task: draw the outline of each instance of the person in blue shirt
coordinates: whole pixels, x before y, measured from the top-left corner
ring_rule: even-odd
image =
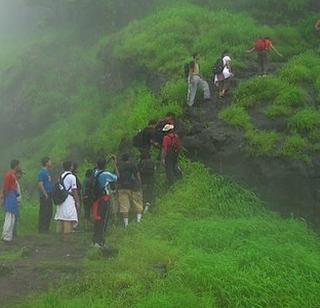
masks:
[[[114,183],[118,181],[119,174],[117,164],[116,157],[113,155],[111,158],[115,172],[115,174],[105,170],[107,163],[106,159],[98,159],[96,169],[94,175],[96,179],[99,189],[99,196],[95,197],[93,208],[94,229],[93,240],[93,245],[96,247],[103,247],[105,243],[104,237],[104,232],[106,228],[108,216],[110,209],[111,192],[109,187],[110,183]]]
[[[52,197],[53,187],[52,178],[50,170],[52,165],[51,161],[49,157],[44,157],[41,162],[42,166],[39,171],[38,176],[38,185],[40,201],[39,213],[38,226],[38,233],[49,233],[50,225],[53,213],[53,206]]]

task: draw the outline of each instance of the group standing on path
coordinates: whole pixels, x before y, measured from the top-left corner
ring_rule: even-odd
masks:
[[[52,172],[53,167],[50,157],[44,157],[41,161],[41,165],[37,178],[39,198],[38,231],[41,235],[49,233],[52,219],[56,220],[56,229],[62,241],[68,241],[70,234],[80,228],[84,230],[93,229],[92,243],[96,247],[103,247],[105,243],[105,232],[109,221],[120,213],[123,225],[126,229],[129,225],[130,211],[134,209],[137,223],[142,222],[142,217],[152,206],[154,198],[155,175],[157,171],[157,162],[151,157],[155,156],[159,163],[162,163],[165,170],[168,185],[171,186],[182,174],[178,164],[178,158],[182,148],[182,142],[175,130],[177,120],[174,113],[170,112],[163,119],[149,121],[148,126],[140,133],[139,142],[133,139],[133,145],[139,149],[140,155],[139,164],[135,163],[133,157],[125,153],[121,155],[119,160],[115,155],[111,155],[109,159],[103,158],[98,159],[95,167],[87,170],[82,184],[78,177],[78,164],[69,160],[62,163],[62,172],[54,183]],[[5,174],[1,194],[6,214],[3,228],[2,239],[5,243],[11,243],[14,238],[19,211],[21,195],[19,180],[22,174],[19,160],[12,160],[9,171]],[[82,206],[84,210],[84,225],[79,226]],[[112,163],[112,170],[107,170],[108,163]]]

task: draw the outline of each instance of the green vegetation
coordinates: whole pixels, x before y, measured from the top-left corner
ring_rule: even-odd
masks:
[[[33,298],[27,303],[23,303],[23,307],[121,307],[181,307],[191,307],[200,306],[204,307],[267,306],[282,307],[317,306],[319,297],[320,246],[317,238],[303,222],[292,219],[283,219],[264,210],[256,196],[222,177],[210,175],[201,164],[185,162],[184,167],[186,176],[174,189],[159,199],[152,213],[146,217],[141,225],[131,225],[129,230],[113,229],[108,240],[110,244],[120,249],[118,257],[106,260],[95,251],[90,251],[86,263],[89,272],[78,281],[73,281],[38,297]]]
[[[274,156],[279,154],[292,159],[303,160],[310,160],[310,155],[318,150],[317,145],[319,141],[319,112],[317,107],[320,89],[318,75],[320,72],[320,63],[319,58],[315,53],[307,52],[295,57],[291,60],[282,68],[278,74],[265,77],[259,77],[253,78],[241,84],[235,92],[233,104],[222,111],[220,117],[231,125],[235,125],[234,118],[243,118],[246,113],[245,123],[251,123],[252,121],[248,112],[252,107],[259,108],[271,121],[280,117],[287,123],[287,129],[284,131],[278,131],[278,140],[284,140],[282,151],[278,146],[272,147],[265,144],[264,148],[270,150],[266,151],[256,151],[255,147],[257,138],[256,134],[252,134],[251,126],[245,125],[241,125],[245,130],[250,154],[261,154]],[[296,133],[302,134],[305,139],[303,144],[311,144],[307,147],[302,147],[302,143],[297,142],[301,145],[298,152],[293,155],[291,143],[297,140]],[[275,131],[265,132],[273,137]],[[225,116],[233,113],[233,117]],[[294,134],[294,139],[290,136]]]
[[[242,130],[247,141],[249,154],[256,156],[284,156],[292,159],[308,161],[315,150],[319,151],[320,60],[317,53],[311,50],[316,44],[310,28],[314,16],[306,9],[310,1],[242,1],[183,0],[168,4],[172,1],[131,1],[127,8],[124,1],[99,0],[89,1],[49,1],[48,14],[44,16],[45,31],[39,31],[26,39],[27,43],[10,42],[0,53],[1,111],[0,117],[1,169],[5,168],[10,158],[18,155],[27,171],[23,186],[35,191],[35,175],[41,156],[50,154],[55,164],[70,156],[82,162],[81,171],[90,165],[98,154],[116,152],[121,141],[130,138],[152,118],[160,118],[169,110],[181,115],[185,99],[186,84],[183,78],[183,65],[194,51],[202,53],[201,69],[207,79],[211,77],[212,64],[225,48],[233,55],[236,72],[254,66],[252,56],[245,53],[257,36],[270,35],[285,57],[280,61],[287,62],[274,76],[254,77],[242,82],[235,91],[233,103],[221,111],[219,118]],[[320,247],[317,236],[302,221],[282,218],[265,210],[262,203],[255,195],[223,177],[211,175],[203,165],[184,161],[183,166],[185,176],[173,189],[166,192],[162,173],[158,179],[158,197],[153,211],[147,215],[141,225],[132,224],[127,232],[114,226],[110,231],[108,242],[119,249],[119,256],[107,260],[95,250],[90,250],[85,261],[86,271],[79,280],[68,281],[44,294],[39,294],[23,303],[23,307],[225,307],[316,307],[320,302]],[[31,201],[26,201],[19,224],[20,234],[35,234],[37,209]],[[250,115],[251,108],[258,108],[271,120],[284,119],[284,130],[258,130]],[[149,89],[142,71],[147,75],[160,76],[156,92]],[[12,260],[20,256],[20,250],[7,254],[0,254],[0,260]],[[129,17],[123,18],[128,11],[134,21],[118,31],[117,26],[126,24]],[[282,19],[286,24],[264,25],[261,12],[268,22],[275,23]],[[54,15],[58,13],[60,24],[52,27]],[[142,19],[135,19],[152,11],[156,12]],[[75,19],[68,8],[74,4]],[[42,5],[37,1],[28,1],[35,6]],[[12,133],[11,139],[7,139],[7,130]],[[304,15],[309,18],[300,23]]]

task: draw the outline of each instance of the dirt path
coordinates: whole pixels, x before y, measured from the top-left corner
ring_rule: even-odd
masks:
[[[2,243],[0,245],[0,307],[8,307],[17,304],[27,296],[35,292],[46,290],[51,286],[58,282],[62,277],[72,273],[80,273],[83,269],[82,261],[88,249],[88,245],[86,242],[87,236],[82,233],[72,234],[70,242],[66,243],[62,242],[53,234],[40,236],[36,235],[26,237],[18,238],[14,244],[10,245]]]

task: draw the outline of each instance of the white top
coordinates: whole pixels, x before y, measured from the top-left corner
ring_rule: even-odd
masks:
[[[220,81],[228,79],[229,78],[233,76],[232,72],[229,69],[227,65],[231,62],[231,58],[228,56],[224,56],[222,60],[223,60],[223,63],[224,67],[223,71],[221,75],[222,75],[222,80],[220,75],[220,80],[219,81],[218,75],[215,75],[214,82],[216,84]]]
[[[67,199],[59,206],[57,206],[56,214],[55,216],[55,220],[70,221],[78,222],[78,218],[75,201],[74,197],[72,195],[68,195]],[[72,190],[77,189],[76,177],[72,174],[68,174],[63,181],[66,190],[71,193]],[[61,176],[62,179],[66,174],[71,172],[64,172]]]

